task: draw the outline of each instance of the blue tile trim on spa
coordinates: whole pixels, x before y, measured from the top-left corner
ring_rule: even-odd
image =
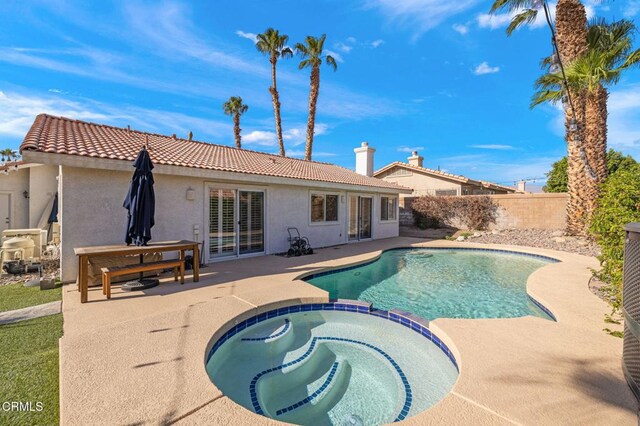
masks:
[[[270,341],[279,337],[283,335],[287,332],[290,327],[290,323],[289,319],[285,319],[284,322],[284,327],[282,330],[275,334],[267,336],[252,338],[246,338],[240,339],[243,341],[248,341],[261,342]]]
[[[491,252],[495,253],[516,255],[535,258],[547,261],[551,263],[559,263],[560,260],[547,256],[521,252],[510,250],[493,249],[485,248],[461,247],[398,247],[382,251],[382,253],[393,251],[408,250],[433,251],[468,251]],[[380,259],[380,255],[374,259],[361,263],[341,268],[332,269],[303,276],[298,278],[304,281],[308,281],[314,278],[351,270],[369,265],[376,262]]]
[[[250,396],[255,413],[264,414],[257,397],[256,387],[258,380],[265,375],[302,362],[312,354],[318,341],[335,341],[361,345],[372,349],[389,361],[399,375],[404,387],[405,393],[405,400],[402,408],[393,422],[405,419],[410,409],[412,401],[412,393],[410,385],[406,376],[400,367],[391,356],[381,349],[368,343],[356,340],[344,338],[328,336],[321,336],[312,338],[310,345],[306,352],[298,358],[285,364],[280,365],[258,373],[252,380],[250,384]],[[329,379],[323,384],[321,388],[310,396],[299,402],[277,412],[276,414],[280,415],[288,411],[294,410],[310,402],[320,394],[330,383],[335,371],[331,371]],[[337,362],[333,365],[337,370]]]
[[[436,335],[429,330],[427,321],[407,313],[396,311],[386,311],[372,308],[370,305],[359,301],[340,300],[335,302],[314,304],[296,305],[276,309],[262,313],[246,320],[240,322],[226,332],[218,339],[209,352],[206,358],[207,363],[221,345],[239,332],[250,326],[269,319],[298,312],[315,311],[339,311],[352,312],[360,314],[371,315],[393,321],[411,329],[434,343],[449,359],[459,372],[459,367],[455,357],[446,344],[439,339]]]
[[[320,388],[316,390],[313,394],[300,401],[285,408],[276,411],[276,415],[279,416],[287,412],[292,411],[314,400],[326,389],[333,379],[336,373],[339,363],[335,362],[333,365],[327,378]]]

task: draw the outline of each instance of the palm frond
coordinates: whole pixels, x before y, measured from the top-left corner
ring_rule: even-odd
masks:
[[[509,25],[506,30],[507,35],[511,36],[515,30],[526,24],[531,24],[536,20],[538,11],[534,9],[526,9],[513,17]]]
[[[325,59],[327,64],[328,65],[332,67],[335,72],[337,69],[337,63],[335,59],[335,58],[330,55],[327,55]]]

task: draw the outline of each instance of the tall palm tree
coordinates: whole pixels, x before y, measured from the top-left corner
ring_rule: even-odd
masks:
[[[271,64],[272,76],[272,84],[268,91],[272,94],[276,131],[279,147],[280,155],[285,157],[285,151],[282,133],[279,94],[277,90],[276,77],[276,65],[279,58],[288,58],[293,56],[293,50],[286,46],[288,39],[288,35],[280,35],[278,30],[269,27],[264,33],[257,35],[257,39],[256,48],[262,53],[269,56],[269,60]]]
[[[576,59],[565,69],[566,81],[570,90],[583,93],[585,98],[584,117],[585,155],[594,172],[595,179],[587,179],[585,190],[587,194],[585,205],[586,222],[589,222],[597,206],[597,202],[600,192],[600,186],[606,178],[608,173],[606,157],[607,145],[607,123],[608,111],[607,107],[608,93],[607,87],[618,82],[622,72],[640,63],[640,50],[632,50],[632,42],[636,29],[632,21],[622,20],[609,24],[602,20],[595,20],[588,27],[588,51]],[[559,73],[549,73],[539,78],[536,84],[539,90],[533,97],[532,107],[548,101],[557,102],[563,97],[564,77]]]
[[[311,36],[307,36],[304,43],[296,43],[295,48],[298,53],[303,59],[299,64],[299,69],[303,69],[309,67],[311,68],[309,101],[309,113],[307,127],[305,154],[305,160],[309,161],[312,157],[312,149],[314,133],[316,109],[320,85],[320,65],[324,62],[336,71],[337,67],[336,59],[329,55],[323,55],[323,48],[326,37],[326,34],[318,38]]]
[[[3,161],[5,161],[9,162],[18,158],[18,154],[17,151],[11,149],[11,148],[7,148],[0,151],[0,155]]]
[[[248,110],[248,106],[244,104],[241,97],[231,96],[228,101],[223,104],[223,109],[225,114],[233,117],[234,129],[235,142],[237,148],[241,148],[241,138],[240,117]]]
[[[589,194],[585,189],[587,185],[595,180],[593,169],[589,163],[584,143],[585,139],[585,97],[581,90],[567,88],[568,101],[565,110],[565,118],[566,138],[568,153],[568,184],[569,200],[567,208],[567,232],[571,234],[584,234],[586,230],[586,204]],[[578,0],[558,0],[556,7],[556,16],[554,36],[554,40],[561,65],[568,65],[587,51],[587,22],[585,6]],[[545,9],[545,16],[549,19],[548,8],[545,1],[537,0],[495,0],[491,9],[491,13],[502,11],[517,12],[507,29],[507,34],[511,35],[515,29],[536,20],[541,6]]]

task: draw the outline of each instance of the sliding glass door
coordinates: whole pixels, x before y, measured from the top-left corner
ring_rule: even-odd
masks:
[[[348,239],[351,241],[355,241],[363,239],[368,239],[372,237],[372,212],[373,202],[372,197],[359,196],[355,195],[349,195],[348,214]]]
[[[227,189],[210,188],[209,193],[209,255],[213,258],[236,255],[236,232],[235,225],[236,221],[235,217],[236,195],[236,191]]]
[[[239,191],[239,254],[258,253],[264,251],[264,193],[255,191]]]
[[[248,191],[210,187],[209,192],[209,259],[264,252],[264,191]]]

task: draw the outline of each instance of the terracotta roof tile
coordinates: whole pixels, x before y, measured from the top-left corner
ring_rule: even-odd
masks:
[[[327,163],[309,161],[231,147],[149,133],[42,114],[37,116],[31,128],[26,135],[19,151],[32,151],[88,157],[133,161],[146,140],[153,163],[158,164],[288,178],[390,189],[407,190],[401,186],[372,177],[363,176],[345,168]]]

